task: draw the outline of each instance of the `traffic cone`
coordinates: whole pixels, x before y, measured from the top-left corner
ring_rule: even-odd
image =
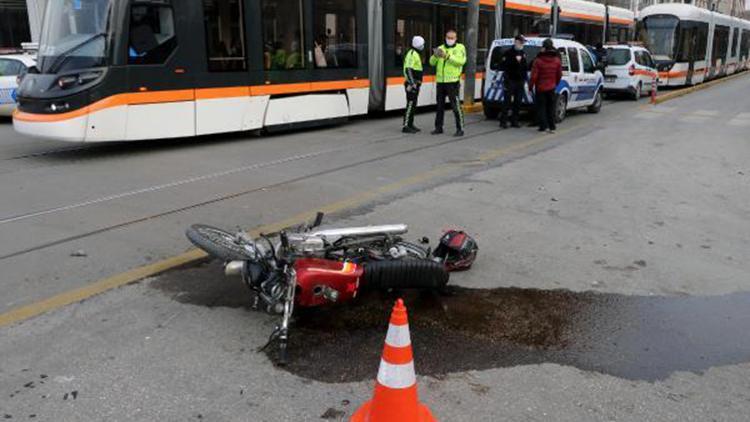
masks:
[[[391,316],[376,382],[373,398],[361,406],[352,416],[350,422],[431,422],[435,420],[429,409],[418,401],[416,380],[406,308],[402,299],[398,299],[393,308]]]

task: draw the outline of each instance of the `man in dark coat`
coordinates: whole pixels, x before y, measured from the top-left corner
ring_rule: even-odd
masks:
[[[503,79],[504,97],[500,117],[500,127],[507,128],[508,109],[512,107],[511,126],[516,128],[520,127],[518,123],[520,109],[525,92],[525,83],[527,76],[528,68],[526,55],[524,48],[525,38],[521,35],[517,35],[514,40],[514,45],[504,53],[501,68],[503,71]]]

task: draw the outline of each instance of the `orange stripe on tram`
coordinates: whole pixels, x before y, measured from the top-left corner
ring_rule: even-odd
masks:
[[[29,122],[58,122],[73,119],[106,109],[120,106],[154,104],[199,100],[233,98],[253,96],[315,92],[369,87],[369,79],[354,79],[352,80],[296,83],[288,84],[271,84],[260,86],[228,87],[214,88],[202,88],[179,90],[151,91],[132,92],[113,95],[77,110],[58,114],[41,114],[29,113],[16,110],[13,115],[14,119]]]

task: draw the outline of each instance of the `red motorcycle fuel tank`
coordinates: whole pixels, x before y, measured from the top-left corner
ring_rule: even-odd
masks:
[[[359,283],[364,271],[363,267],[354,263],[316,258],[299,258],[294,263],[297,280],[297,305],[307,307],[318,306],[335,303],[344,302],[356,297]]]

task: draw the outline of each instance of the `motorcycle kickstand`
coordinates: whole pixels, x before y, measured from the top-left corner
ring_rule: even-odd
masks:
[[[277,325],[269,337],[267,342],[262,346],[257,349],[258,354],[259,353],[264,352],[272,343],[280,337],[281,333],[281,327]]]
[[[285,366],[288,361],[288,332],[284,330],[279,326],[276,327],[269,337],[268,341],[261,347],[257,351],[258,353],[263,352],[273,343],[278,339],[279,345],[279,355],[278,366]]]

